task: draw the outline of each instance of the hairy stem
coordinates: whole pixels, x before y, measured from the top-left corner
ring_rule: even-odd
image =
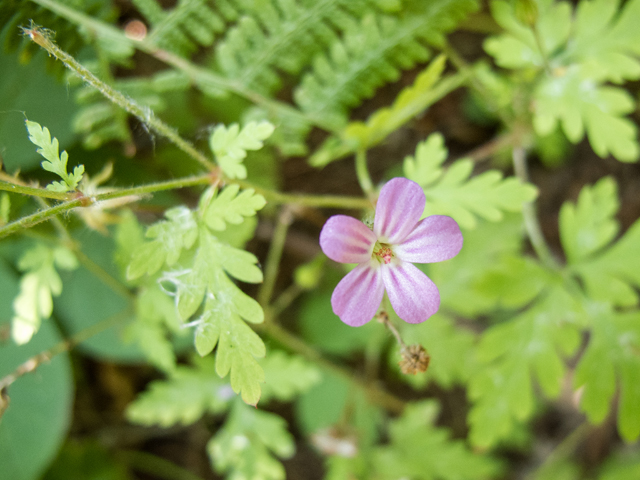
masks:
[[[42,6],[76,24],[104,40],[125,44],[144,52],[188,75],[197,87],[203,90],[210,88],[231,92],[252,102],[279,116],[285,116],[307,124],[314,125],[328,131],[335,131],[340,127],[319,116],[305,113],[285,103],[270,99],[248,88],[239,82],[217,75],[209,69],[202,68],[183,58],[161,49],[148,39],[136,40],[128,38],[121,30],[101,21],[90,17],[79,11],[52,0],[31,0],[35,3]]]
[[[165,137],[190,157],[198,162],[208,170],[213,170],[217,167],[203,154],[196,149],[192,144],[181,137],[177,131],[156,117],[153,111],[149,107],[144,107],[115,89],[98,78],[66,52],[61,49],[49,38],[48,34],[38,27],[33,27],[25,30],[25,34],[33,41],[43,48],[50,54],[62,62],[68,68],[112,102],[136,117],[149,126],[159,134]]]
[[[73,197],[73,194],[61,192],[55,192],[41,188],[31,187],[7,181],[3,179],[0,179],[0,190],[27,195],[55,200],[68,200]],[[8,177],[8,175],[3,175],[4,177]]]

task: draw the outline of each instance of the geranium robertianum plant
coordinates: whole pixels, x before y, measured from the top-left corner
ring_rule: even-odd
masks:
[[[451,217],[434,215],[420,220],[424,210],[425,196],[421,187],[413,181],[402,178],[393,178],[382,188],[376,206],[373,230],[354,218],[341,215],[331,217],[325,224],[320,234],[320,245],[327,256],[337,262],[359,264],[336,287],[331,298],[333,310],[343,322],[351,326],[360,326],[371,320],[381,304],[385,290],[396,314],[407,323],[421,323],[437,312],[440,304],[439,291],[433,282],[412,264],[437,262],[453,258],[462,248],[463,238],[457,223]]]
[[[276,0],[130,1],[7,0],[0,3],[0,38],[12,53],[0,54],[0,345],[0,477],[21,480],[68,478],[196,478],[214,475],[231,479],[481,480],[526,477],[530,480],[638,480],[640,423],[640,212],[637,205],[637,81],[640,76],[639,0]]]

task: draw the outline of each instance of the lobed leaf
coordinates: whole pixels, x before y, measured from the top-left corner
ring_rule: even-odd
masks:
[[[306,360],[302,357],[294,355],[290,355],[278,350],[270,351],[261,363],[265,374],[265,384],[262,390],[262,395],[261,400],[266,402],[272,399],[287,402],[291,401],[298,395],[307,391],[319,382],[321,378],[321,372],[316,366]]]
[[[50,317],[53,310],[53,302],[52,297],[60,295],[63,287],[62,281],[55,268],[70,270],[77,268],[77,261],[75,255],[65,247],[59,247],[53,248],[39,244],[25,252],[18,261],[18,268],[26,272],[20,282],[20,292],[13,302],[14,315],[12,319],[12,337],[17,344],[21,345],[29,342],[34,334],[39,330],[43,319]]]
[[[417,182],[423,187],[427,200],[425,215],[439,214],[452,216],[463,228],[476,228],[478,216],[494,222],[502,220],[504,211],[520,211],[523,203],[533,200],[537,194],[537,190],[533,185],[521,183],[517,178],[511,177],[504,180],[501,171],[491,170],[472,177],[473,162],[465,158],[455,162],[444,172],[441,166],[445,159],[444,151],[440,138],[436,137],[418,145],[415,158],[407,157],[404,163],[404,172],[406,177]]]
[[[201,206],[201,213],[207,226],[213,230],[224,230],[228,223],[235,224],[239,224],[243,221],[244,217],[250,217],[255,215],[257,211],[263,208],[266,202],[263,196],[255,193],[253,189],[247,189],[238,194],[240,188],[237,184],[233,184],[226,187],[218,193],[213,191],[213,199]]]
[[[195,422],[206,413],[220,413],[226,410],[228,402],[231,397],[229,386],[214,373],[214,363],[212,358],[194,359],[194,366],[178,366],[166,380],[158,380],[150,383],[147,389],[136,398],[127,408],[126,415],[129,421],[144,425],[158,425],[165,427],[177,424],[187,425]]]
[[[263,141],[269,137],[273,132],[275,128],[272,124],[266,121],[259,122],[252,122],[247,123],[240,131],[239,124],[233,124],[228,127],[221,125],[215,128],[212,133],[209,140],[210,147],[216,157],[217,162],[220,166],[222,170],[228,177],[233,179],[237,178],[244,179],[248,176],[246,168],[241,162],[247,156],[246,150],[259,150],[263,145]]]
[[[423,401],[408,405],[400,418],[392,421],[389,428],[391,440],[389,445],[375,447],[372,457],[372,461],[378,474],[376,478],[385,479],[410,478],[420,480],[429,480],[435,478],[446,480],[466,480],[492,478],[500,472],[500,465],[491,457],[474,454],[459,440],[451,440],[447,431],[434,426],[438,410],[436,401]]]
[[[559,393],[566,368],[562,357],[572,355],[580,345],[580,335],[575,325],[580,319],[580,310],[568,293],[559,286],[555,286],[538,300],[534,306],[509,321],[491,327],[483,334],[478,350],[478,358],[482,365],[470,381],[469,394],[474,403],[468,418],[471,427],[470,440],[475,445],[483,447],[493,446],[500,440],[512,434],[517,424],[528,420],[534,412],[534,401],[532,377],[536,379],[546,397],[555,398]]]
[[[640,241],[640,221],[633,224],[623,237],[615,243],[611,243],[620,228],[615,218],[619,205],[615,180],[606,176],[593,186],[584,186],[575,205],[569,202],[564,203],[560,212],[560,230],[562,243],[571,271],[580,277],[589,296],[594,300],[610,302],[620,306],[632,306],[638,304],[638,295],[634,288],[640,287],[640,258],[637,254],[637,246]]]
[[[35,122],[27,120],[26,124],[29,135],[29,140],[39,147],[36,151],[46,159],[42,163],[42,168],[55,174],[62,178],[63,182],[54,182],[46,187],[47,189],[59,192],[64,192],[76,189],[81,179],[84,172],[84,166],[82,165],[75,167],[71,176],[67,172],[68,155],[66,151],[59,153],[59,143],[56,138],[52,138],[48,129]]]
[[[225,424],[208,443],[207,450],[213,467],[219,474],[226,474],[229,479],[285,480],[285,471],[281,463],[275,459],[274,455],[281,458],[290,458],[296,449],[292,435],[288,432],[285,420],[277,415],[259,410],[237,402],[236,401]]]
[[[133,280],[143,275],[156,273],[163,265],[172,266],[177,262],[182,251],[190,249],[198,238],[198,227],[192,211],[185,207],[176,207],[164,212],[168,220],[159,222],[148,228],[145,235],[153,241],[142,243],[133,253],[127,271],[127,279]]]
[[[611,403],[618,383],[620,387],[620,394],[618,402],[618,430],[623,439],[629,442],[635,441],[640,435],[640,355],[640,314],[637,310],[623,313],[614,312],[605,303],[590,308],[592,329],[589,343],[576,368],[574,382],[575,388],[581,388],[580,407],[586,414],[589,421],[595,424],[601,423],[607,416],[612,407]]]

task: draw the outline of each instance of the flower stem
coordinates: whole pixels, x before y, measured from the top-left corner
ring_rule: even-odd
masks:
[[[535,204],[534,202],[524,202],[522,209],[525,227],[532,246],[537,255],[546,266],[556,270],[557,264],[545,239],[538,221]],[[528,182],[528,176],[526,158],[526,150],[522,147],[514,147],[512,154],[512,158],[515,172],[517,177],[524,183]]]
[[[69,200],[73,194],[52,191],[41,188],[31,187],[28,186],[6,181],[2,179],[0,182],[0,190],[27,195],[56,200]]]
[[[253,327],[258,331],[264,333],[290,350],[299,353],[314,363],[331,372],[343,378],[365,393],[367,398],[373,403],[375,403],[394,413],[401,413],[404,409],[405,403],[404,401],[375,385],[353,375],[349,370],[345,369],[326,359],[315,349],[305,342],[274,323],[267,324],[258,324]]]
[[[375,197],[373,184],[368,170],[366,156],[366,150],[362,149],[358,149],[356,153],[355,162],[356,172],[359,184],[366,195],[371,199]]]
[[[131,317],[131,310],[125,309],[81,331],[69,338],[61,341],[48,350],[40,353],[30,358],[17,367],[13,372],[0,379],[0,391],[6,389],[19,378],[34,371],[42,364],[50,362],[52,358],[59,354],[69,350],[86,340],[97,334]]]
[[[268,306],[273,293],[286,238],[288,229],[293,220],[293,213],[291,207],[285,206],[281,210],[274,232],[265,264],[265,268],[264,281],[258,292],[257,299],[264,309]]]
[[[166,124],[155,116],[154,112],[149,108],[140,105],[132,99],[126,96],[101,80],[53,42],[45,31],[38,27],[34,26],[24,30],[26,35],[50,54],[62,62],[68,68],[112,102],[136,117],[145,124],[149,126],[159,134],[165,137],[190,157],[198,162],[208,170],[213,170],[217,167],[203,154],[196,149],[192,144],[181,137],[176,130]]]

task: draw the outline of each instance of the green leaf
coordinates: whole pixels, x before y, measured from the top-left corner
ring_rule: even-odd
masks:
[[[229,400],[234,396],[228,384],[222,380],[215,374],[213,357],[193,359],[194,366],[178,366],[171,374],[168,379],[151,382],[147,389],[142,393],[127,407],[126,416],[132,422],[144,425],[158,425],[165,427],[177,424],[187,425],[193,423],[207,413],[217,414],[226,411]]]
[[[454,76],[440,79],[445,66],[445,57],[441,55],[431,62],[429,66],[418,75],[412,85],[402,90],[396,98],[392,106],[379,109],[368,118],[366,122],[351,122],[336,135],[329,138],[323,144],[312,156],[309,161],[312,166],[321,167],[336,159],[341,158],[360,149],[366,149],[381,143],[387,136],[433,104],[462,83],[462,76]]]
[[[53,309],[53,302],[52,297],[60,295],[62,288],[62,282],[55,267],[68,270],[74,269],[78,266],[76,259],[72,252],[64,247],[52,248],[39,243],[33,248],[25,252],[18,261],[18,268],[25,273],[20,282],[20,292],[13,302],[14,314],[12,321],[12,337],[17,344],[26,344],[39,329],[43,319],[50,317]]]
[[[638,144],[636,139],[637,131],[635,124],[623,116],[634,111],[636,101],[625,91],[616,87],[600,86],[579,67],[573,66],[553,77],[543,80],[539,85],[535,93],[535,103],[534,128],[539,135],[548,135],[556,129],[558,122],[569,140],[576,143],[582,139],[586,130],[591,145],[596,154],[603,158],[611,154],[621,161],[632,162],[637,160],[639,153]]]
[[[541,6],[535,31],[519,21],[512,4],[501,0],[492,2],[492,14],[506,32],[485,42],[485,50],[494,56],[498,65],[507,68],[538,70],[541,75],[534,92],[534,126],[537,133],[544,136],[554,131],[558,122],[569,139],[575,143],[582,139],[586,130],[593,149],[601,158],[611,154],[622,161],[636,161],[639,154],[636,125],[623,116],[635,110],[634,99],[623,89],[602,85],[608,81],[619,83],[640,78],[640,61],[636,58],[640,46],[640,38],[634,25],[640,10],[640,0],[626,2],[620,13],[619,1],[599,0],[579,2],[573,15],[569,2],[550,2]]]
[[[437,402],[430,400],[407,405],[401,417],[391,422],[389,427],[391,440],[389,445],[375,448],[372,454],[372,460],[377,474],[376,478],[385,479],[410,478],[418,480],[430,480],[436,478],[446,480],[466,480],[492,478],[500,473],[500,465],[490,457],[472,453],[461,440],[451,440],[447,431],[434,426],[438,411]]]
[[[591,311],[592,329],[589,343],[576,368],[574,382],[575,388],[582,388],[580,407],[587,415],[590,422],[597,424],[602,422],[607,416],[611,408],[611,400],[616,391],[616,384],[620,384],[620,393],[618,409],[618,430],[623,439],[629,442],[635,441],[640,435],[640,358],[637,353],[640,349],[640,312],[634,311],[623,313],[614,312],[605,304],[594,305]]]
[[[285,480],[285,471],[281,463],[277,461],[274,455],[280,458],[289,458],[294,454],[295,448],[294,439],[288,431],[285,420],[277,415],[259,410],[237,402],[233,406],[230,414],[224,425],[208,443],[207,449],[212,465],[216,472],[227,475],[230,479]]]
[[[476,228],[478,216],[494,222],[502,220],[504,211],[520,211],[523,203],[533,200],[537,195],[537,189],[532,184],[524,184],[514,177],[503,179],[503,173],[497,170],[490,170],[472,177],[473,162],[465,158],[452,163],[446,171],[441,168],[446,156],[441,137],[435,136],[418,145],[415,157],[407,157],[404,162],[404,173],[406,177],[418,183],[423,187],[427,200],[424,215],[442,214],[451,216],[464,228]]]
[[[73,381],[68,353],[61,353],[39,366],[36,372],[29,373],[15,381],[6,391],[11,401],[0,421],[0,461],[2,476],[14,480],[32,480],[40,477],[48,465],[55,457],[67,433],[71,419],[73,399]],[[18,346],[8,342],[0,346],[0,378],[3,378],[28,359],[52,347],[62,340],[53,323],[46,322],[28,345]],[[10,276],[9,272],[2,272],[1,283],[3,287]],[[3,304],[9,304],[9,299],[0,293]]]
[[[275,128],[271,123],[264,121],[262,122],[249,122],[240,131],[239,124],[233,124],[228,127],[221,125],[215,128],[212,133],[209,140],[210,147],[216,157],[216,159],[222,170],[229,178],[236,178],[245,179],[247,175],[246,167],[241,163],[247,154],[247,150],[259,150],[263,145],[263,141],[269,137],[273,132]]]
[[[611,244],[620,228],[615,216],[619,207],[616,183],[611,177],[605,177],[593,186],[585,186],[580,193],[577,204],[566,202],[562,207],[560,213],[560,229],[561,239],[571,271],[580,277],[588,294],[595,300],[608,301],[620,306],[632,306],[638,304],[638,295],[633,288],[640,286],[640,262],[637,252],[637,246],[640,239],[640,222],[636,222],[618,242]]]
[[[316,366],[299,356],[289,355],[281,351],[277,350],[268,353],[264,360],[260,362],[265,374],[265,384],[262,390],[261,400],[266,403],[273,398],[285,402],[291,401],[300,394],[305,392],[319,382],[321,378],[321,372]]]
[[[211,194],[213,198],[207,202],[201,202],[200,210],[204,220],[209,228],[218,231],[224,230],[228,223],[236,225],[242,223],[244,218],[254,216],[258,210],[262,209],[267,202],[262,195],[256,194],[253,189],[247,189],[238,194],[240,186],[232,183],[218,193],[214,190]]]
[[[509,280],[514,281],[514,293],[520,292],[520,298],[527,295],[519,286],[526,287],[528,280],[504,264],[509,259],[520,255],[523,245],[521,216],[516,214],[508,214],[503,221],[497,223],[489,222],[481,222],[476,229],[465,232],[463,248],[457,256],[449,261],[425,265],[418,265],[439,287],[441,299],[441,306],[468,317],[472,317],[493,312],[499,305],[502,300],[491,286],[486,284],[484,279],[495,272],[501,276],[510,272]]]
[[[156,273],[163,265],[172,266],[177,262],[183,249],[189,250],[198,238],[198,227],[192,211],[185,207],[176,207],[164,212],[168,220],[156,223],[147,229],[146,236],[154,240],[141,245],[133,253],[127,272],[127,279],[133,280],[143,275]]]
[[[640,477],[640,455],[632,450],[628,453],[622,452],[609,457],[601,469],[600,473],[596,480],[633,480]]]
[[[580,343],[580,336],[575,324],[580,320],[580,310],[568,293],[556,285],[529,309],[509,321],[491,327],[483,334],[478,350],[478,359],[482,365],[470,381],[469,394],[474,403],[468,418],[471,427],[470,440],[476,446],[489,447],[511,434],[518,423],[528,420],[534,412],[534,401],[532,381],[534,376],[546,397],[555,398],[559,393],[566,368],[562,357],[574,354]]]
[[[597,182],[593,187],[587,186],[581,190],[577,203],[565,202],[562,206],[559,218],[559,225],[562,244],[569,263],[574,264],[585,260],[610,243],[615,237],[618,232],[619,226],[614,216],[619,207],[616,184],[613,178],[605,177]]]
[[[73,172],[70,176],[67,172],[68,155],[66,151],[59,153],[59,144],[56,138],[52,138],[48,129],[35,122],[26,120],[26,124],[29,135],[29,140],[39,147],[36,151],[46,159],[41,164],[43,169],[54,173],[62,178],[64,182],[54,182],[46,188],[55,191],[64,192],[76,189],[81,179],[84,172],[84,166],[82,165],[75,167]]]

